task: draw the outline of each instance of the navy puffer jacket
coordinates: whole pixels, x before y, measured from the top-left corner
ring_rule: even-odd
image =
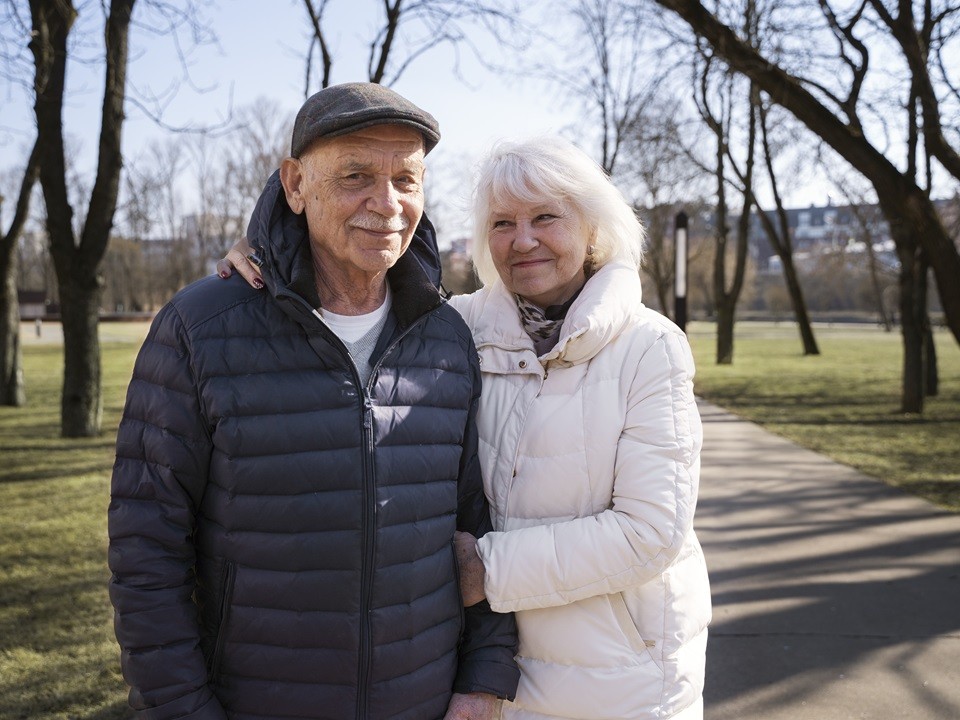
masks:
[[[452,542],[455,528],[482,535],[490,526],[477,462],[475,416],[480,387],[476,350],[460,315],[440,300],[433,278],[409,251],[388,274],[394,298],[390,318],[371,360],[374,370],[364,389],[344,346],[312,310],[318,306],[305,223],[288,209],[276,176],[268,184],[249,227],[250,244],[261,247],[267,291],[253,291],[240,279],[207,278],[181,291],[158,315],[137,360],[119,433],[109,514],[111,586],[124,675],[131,687],[130,704],[149,720],[227,718],[440,719],[453,692],[486,692],[513,698],[519,675],[514,660],[516,636],[513,616],[493,614],[485,602],[463,611]],[[418,229],[419,257],[436,256],[431,226],[425,220]]]

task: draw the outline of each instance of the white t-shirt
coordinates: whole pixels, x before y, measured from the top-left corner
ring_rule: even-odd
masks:
[[[323,308],[319,309],[322,317],[332,330],[346,343],[355,343],[377,325],[381,325],[392,305],[392,294],[388,283],[386,290],[385,300],[380,307],[369,313],[352,316],[337,314]]]
[[[371,371],[369,361],[392,305],[392,294],[388,283],[384,301],[379,308],[369,313],[352,316],[342,315],[320,308],[320,315],[330,328],[345,344],[359,372],[361,380],[365,385]]]

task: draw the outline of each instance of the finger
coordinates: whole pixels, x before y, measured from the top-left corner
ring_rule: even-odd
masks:
[[[229,278],[232,274],[232,270],[230,265],[225,258],[222,258],[216,262],[216,270],[218,275],[223,279]]]
[[[262,289],[264,286],[261,274],[258,268],[250,262],[244,254],[235,248],[231,248],[224,259],[245,279],[247,283],[256,289]]]

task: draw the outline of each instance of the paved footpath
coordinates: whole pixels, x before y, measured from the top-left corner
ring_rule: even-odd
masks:
[[[701,407],[705,437],[700,497],[696,525],[711,573],[714,613],[708,649],[705,720],[960,720],[960,514],[948,513],[771,434],[705,403]]]

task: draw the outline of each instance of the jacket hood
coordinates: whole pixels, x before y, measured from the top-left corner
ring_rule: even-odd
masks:
[[[314,280],[308,229],[305,215],[295,213],[288,207],[277,169],[269,178],[257,202],[248,225],[247,242],[256,250],[262,259],[261,270],[266,285],[275,296],[281,288],[288,288],[308,301],[312,307],[318,307],[319,303]],[[441,279],[441,264],[435,229],[424,213],[415,231],[411,244],[404,256],[410,255],[416,259],[428,283],[439,290]]]

